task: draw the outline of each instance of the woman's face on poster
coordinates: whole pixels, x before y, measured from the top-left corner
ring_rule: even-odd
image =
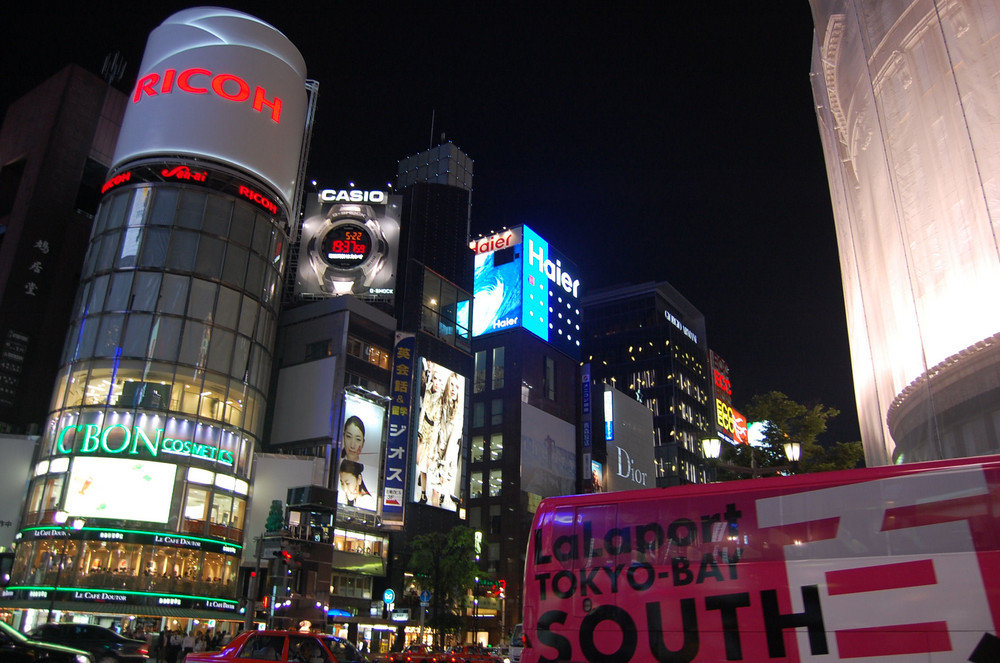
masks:
[[[363,432],[355,424],[351,423],[346,426],[344,430],[344,444],[345,454],[348,459],[354,460],[358,460],[365,441]]]

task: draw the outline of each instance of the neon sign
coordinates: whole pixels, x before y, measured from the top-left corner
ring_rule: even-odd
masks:
[[[152,97],[157,95],[174,93],[175,89],[192,94],[206,94],[211,92],[228,101],[241,103],[251,99],[251,87],[245,80],[233,74],[222,73],[216,74],[206,69],[190,68],[179,73],[174,69],[166,69],[162,75],[158,73],[147,74],[138,80],[132,98],[132,103],[138,103],[146,96]],[[255,86],[253,92],[252,109],[263,114],[265,105],[271,112],[271,120],[277,124],[280,120],[282,101],[276,97],[272,100],[267,99],[265,90],[259,86]],[[208,86],[202,88],[199,83]]]
[[[128,427],[122,424],[113,424],[102,428],[96,424],[67,425],[59,431],[56,441],[56,451],[60,454],[91,454],[101,452],[113,455],[149,455],[155,458],[161,453],[206,459],[219,464],[230,466],[234,465],[234,459],[231,451],[187,440],[166,437],[164,428],[156,428],[152,438],[139,426]]]

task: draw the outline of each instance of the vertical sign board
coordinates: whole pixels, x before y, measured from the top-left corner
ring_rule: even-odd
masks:
[[[382,499],[382,523],[402,525],[403,521],[403,512],[411,404],[411,392],[414,361],[415,334],[397,332],[393,358],[392,377],[390,388],[389,423],[388,445],[386,454],[384,487]]]

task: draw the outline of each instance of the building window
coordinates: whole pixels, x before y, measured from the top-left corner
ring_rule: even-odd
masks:
[[[477,402],[473,404],[473,418],[472,427],[477,428],[485,426],[485,402]]]
[[[470,485],[470,499],[474,499],[482,497],[483,493],[483,475],[477,472],[471,474]]]
[[[346,350],[347,354],[356,357],[388,371],[391,358],[391,354],[389,350],[372,344],[352,336],[348,336]]]
[[[487,359],[486,355],[486,351],[477,351],[475,354],[475,366],[474,389],[474,393],[480,393],[485,390],[486,376],[486,363]]]
[[[493,348],[492,390],[502,389],[504,385],[504,347]]]
[[[492,399],[491,416],[491,425],[500,425],[503,421],[503,399]]]
[[[305,348],[305,352],[304,361],[312,361],[328,357],[332,355],[332,339],[327,339],[325,340],[307,344]]]
[[[470,463],[482,462],[484,455],[485,440],[483,435],[477,435],[472,438]]]
[[[553,358],[549,357],[545,357],[543,384],[543,392],[547,400],[556,400],[555,374],[555,362]]]
[[[490,461],[498,461],[502,459],[503,451],[503,436],[499,433],[491,435],[490,442]]]
[[[501,495],[502,489],[502,469],[494,469],[489,471],[489,497],[497,497]]]

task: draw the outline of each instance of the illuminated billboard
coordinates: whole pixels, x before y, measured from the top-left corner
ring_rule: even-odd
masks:
[[[235,165],[262,178],[283,199],[285,210],[290,210],[296,185],[307,111],[306,66],[301,54],[283,34],[256,18],[237,11],[215,7],[197,7],[174,13],[149,35],[135,87],[128,101],[111,168],[154,155],[192,156]]]
[[[168,523],[177,465],[136,459],[108,458],[79,456],[73,459],[64,506],[65,511],[71,516],[78,517]]]
[[[607,466],[605,492],[655,487],[654,433],[653,414],[648,407],[609,385],[604,385],[604,405],[605,435],[607,447]]]
[[[349,391],[345,396],[344,421],[338,467],[339,482],[338,503],[370,511],[376,511],[381,488],[381,473],[380,461],[382,456],[384,423],[386,414],[385,406]]]
[[[421,357],[419,363],[418,383],[413,386],[418,389],[419,406],[417,410],[416,431],[416,449],[411,499],[416,502],[423,503],[455,512],[461,499],[460,491],[462,447],[464,424],[464,405],[466,378],[453,371]]]
[[[580,285],[578,268],[526,225],[469,243],[475,254],[473,337],[521,326],[571,357],[579,359],[581,342]]]
[[[394,294],[401,211],[401,196],[391,196],[381,191],[341,190],[326,189],[307,199],[300,242],[298,271],[296,277],[296,295],[330,296],[355,295],[375,300],[391,302]]]

